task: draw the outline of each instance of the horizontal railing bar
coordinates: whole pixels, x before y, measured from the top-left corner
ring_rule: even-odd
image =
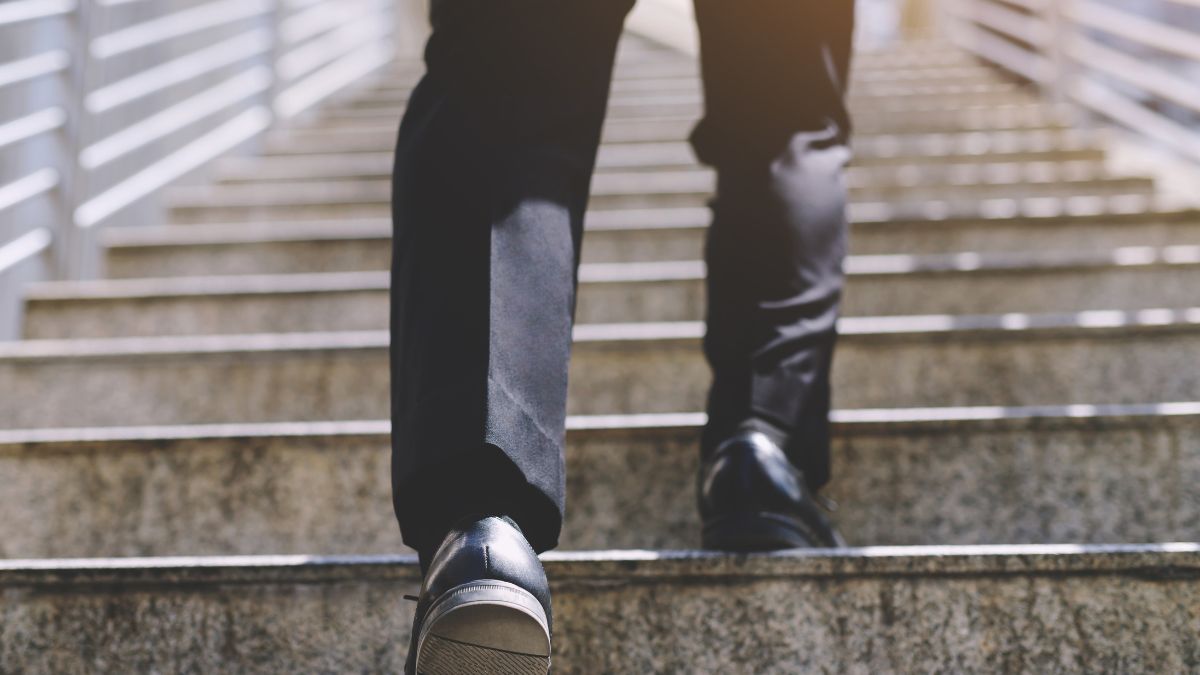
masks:
[[[80,165],[87,170],[94,170],[185,127],[228,108],[270,88],[272,79],[270,69],[261,66],[255,67],[125,128],[86,148],[80,154]]]
[[[272,115],[265,107],[255,106],[173,153],[152,164],[83,204],[75,211],[73,220],[78,227],[89,228],[102,223],[115,214],[253,137],[269,127]]]
[[[62,128],[65,124],[67,116],[64,110],[56,107],[44,109],[21,118],[16,119],[4,124],[0,124],[0,149],[33,138],[42,134]]]
[[[995,35],[979,28],[967,21],[950,28],[950,33],[960,46],[982,58],[1038,84],[1047,84],[1055,78],[1054,64],[1048,59],[1035,52],[1022,48]]]
[[[190,8],[138,24],[98,37],[92,41],[89,51],[94,58],[105,59],[184,36],[265,14],[271,10],[271,3],[267,0],[218,0],[207,4]]]
[[[1185,107],[1200,115],[1200,88],[1189,79],[1173,75],[1166,71],[1080,36],[1075,36],[1067,43],[1067,50],[1072,59],[1078,63],[1085,64],[1092,70],[1114,77],[1136,88]]]
[[[284,4],[288,9],[295,10],[306,8],[324,1],[326,0],[283,0]]]
[[[372,44],[349,54],[334,62],[305,79],[280,93],[276,98],[274,105],[276,113],[284,119],[293,117],[374,70],[391,61],[391,50],[377,44]]]
[[[50,228],[42,227],[29,232],[0,247],[0,275],[31,258],[40,254],[48,248],[54,239]]]
[[[1006,4],[1020,7],[1025,10],[1031,13],[1038,13],[1042,11],[1046,8],[1046,0],[1001,0]]]
[[[92,92],[85,99],[85,107],[89,113],[99,114],[191,79],[220,69],[267,52],[271,47],[271,35],[266,29],[254,29],[230,39],[191,53],[124,79]]]
[[[391,27],[389,22],[381,21],[376,16],[366,18],[343,26],[320,38],[295,49],[278,59],[277,72],[283,82],[290,82],[313,71],[347,53],[389,33]]]
[[[40,77],[65,71],[70,61],[69,53],[61,49],[42,53],[28,58],[6,63],[0,66],[0,88],[30,81]]]
[[[1052,32],[1046,21],[1031,15],[1026,15],[984,0],[963,0],[963,2],[954,4],[959,17],[1021,42],[1027,43],[1038,47],[1044,47],[1053,39]]]
[[[108,8],[109,7],[121,6],[143,2],[148,2],[153,0],[93,0],[97,6]]]
[[[1147,137],[1155,139],[1170,146],[1175,150],[1200,162],[1200,134],[1172,119],[1151,110],[1124,95],[1089,78],[1082,78],[1072,87],[1071,96],[1076,102],[1100,115],[1115,121]]]
[[[0,26],[11,25],[32,20],[65,15],[73,11],[76,6],[75,0],[12,0],[0,4]]]
[[[1200,33],[1176,28],[1126,11],[1120,10],[1089,0],[1084,0],[1068,11],[1068,16],[1084,26],[1143,45],[1200,62]]]
[[[58,172],[53,169],[45,168],[23,177],[0,187],[0,211],[4,211],[24,202],[30,200],[54,189],[59,184],[60,178]]]
[[[334,28],[368,12],[386,7],[387,3],[380,0],[362,0],[355,2],[349,2],[334,4],[326,3],[318,4],[297,13],[281,22],[279,33],[282,45],[292,46]]]

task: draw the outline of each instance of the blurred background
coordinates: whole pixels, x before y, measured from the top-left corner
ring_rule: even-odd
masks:
[[[265,130],[310,115],[320,101],[367,81],[395,56],[416,56],[426,28],[422,0],[3,0],[0,4],[0,337],[13,338],[19,333],[18,288],[31,280],[95,278],[104,272],[98,234],[108,228],[159,222],[164,216],[160,195],[170,183],[204,181],[204,167],[225,153],[255,152]],[[865,51],[884,49],[900,40],[942,36],[1017,80],[1035,85],[1044,99],[1067,106],[1077,124],[1115,123],[1143,141],[1194,163],[1200,156],[1200,139],[1195,131],[1200,100],[1200,5],[1193,0],[858,0],[858,44]],[[696,48],[687,0],[642,0],[629,20],[630,30],[691,54]],[[1185,167],[1162,171],[1166,158],[1146,165],[1178,192],[1189,192],[1192,176]]]
[[[1200,518],[1200,0],[858,0],[857,51],[847,98],[855,126],[849,170],[850,255],[833,384],[834,477],[822,494],[841,504],[833,516],[853,547],[832,553],[744,559],[699,554],[694,475],[710,373],[701,356],[706,306],[704,248],[715,176],[696,161],[686,139],[704,107],[688,0],[640,0],[619,51],[585,227],[568,400],[566,557],[547,557],[564,632],[555,672],[1194,672],[1198,663],[1199,545]],[[422,70],[425,9],[419,0],[0,0],[0,590],[0,672],[397,672],[417,573],[405,560],[344,558],[404,552],[391,508],[388,333],[392,153],[397,125]]]

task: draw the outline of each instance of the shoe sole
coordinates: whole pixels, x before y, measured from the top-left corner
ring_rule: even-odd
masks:
[[[531,594],[518,586],[505,582],[490,580],[461,585],[445,593],[429,611],[417,647],[416,672],[420,675],[483,675],[488,674],[545,675],[549,672],[551,644],[547,618],[540,602]]]
[[[826,547],[844,545],[836,541],[827,542],[796,519],[773,513],[756,513],[720,517],[705,523],[702,530],[702,545],[704,549],[734,552],[764,552],[800,548]]]

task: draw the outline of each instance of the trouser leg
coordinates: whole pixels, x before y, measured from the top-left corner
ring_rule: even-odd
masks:
[[[584,213],[616,47],[628,0],[433,0],[431,14],[434,29],[426,49],[427,73],[411,96],[398,138],[393,187],[392,351],[393,501],[406,543],[427,554],[456,520],[471,513],[503,511],[516,519],[535,548],[543,551],[556,545],[564,506],[563,440],[575,280]]]
[[[762,0],[737,4],[724,0],[694,0],[701,36],[706,113],[691,139],[699,158],[717,170],[717,188],[706,252],[709,273],[708,328],[704,348],[714,374],[703,446],[705,451],[750,417],[761,420],[786,431],[788,456],[803,471],[814,489],[829,480],[829,377],[843,277],[841,268],[846,246],[844,167],[849,157],[849,122],[844,102],[853,20],[852,1]]]

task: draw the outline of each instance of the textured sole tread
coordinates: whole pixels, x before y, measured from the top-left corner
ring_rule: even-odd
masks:
[[[418,668],[418,675],[545,675],[549,672],[550,657],[517,653],[460,642],[430,634],[426,639]]]

